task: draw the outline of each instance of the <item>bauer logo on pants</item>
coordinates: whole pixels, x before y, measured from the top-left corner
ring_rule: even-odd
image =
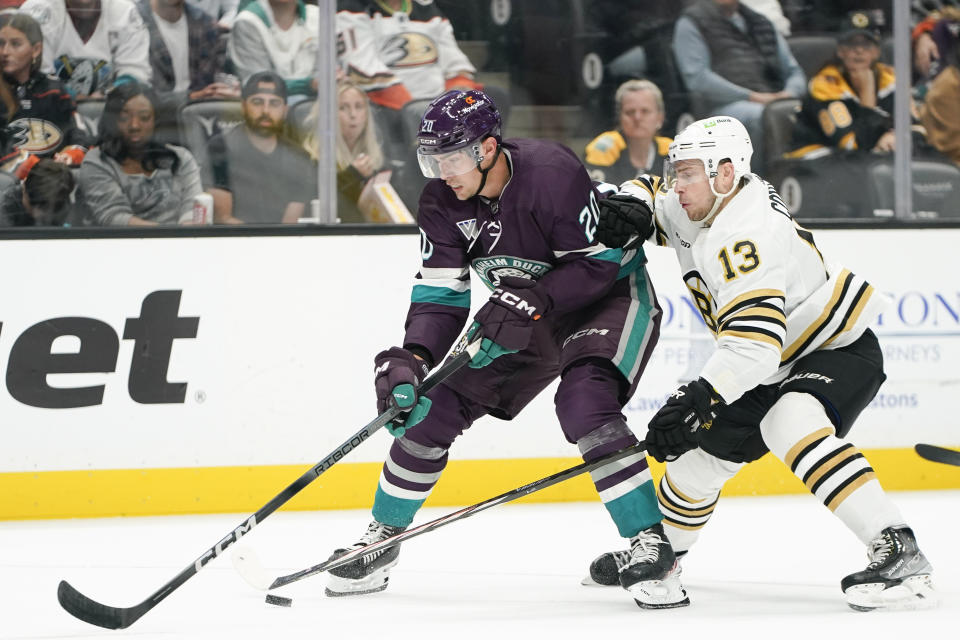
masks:
[[[94,406],[102,404],[106,385],[76,386],[52,386],[47,377],[53,374],[113,373],[117,368],[121,336],[105,321],[87,317],[58,317],[34,323],[16,338],[10,351],[6,375],[6,387],[15,400],[33,407],[59,409]],[[121,339],[133,341],[133,353],[130,365],[127,389],[131,399],[140,404],[184,403],[187,382],[168,382],[167,375],[175,340],[196,338],[200,317],[179,317],[179,308],[182,290],[153,291],[143,299],[139,317],[126,318]],[[80,341],[78,347],[67,352],[53,344],[59,339],[70,335]]]

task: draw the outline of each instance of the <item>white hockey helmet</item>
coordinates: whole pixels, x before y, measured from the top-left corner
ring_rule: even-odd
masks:
[[[703,162],[705,171],[711,181],[717,174],[719,164],[724,160],[731,160],[735,173],[735,186],[742,176],[750,173],[750,165],[753,149],[749,134],[743,124],[738,120],[730,116],[717,116],[694,122],[681,131],[669,146],[668,154],[671,165],[683,160],[699,159]]]

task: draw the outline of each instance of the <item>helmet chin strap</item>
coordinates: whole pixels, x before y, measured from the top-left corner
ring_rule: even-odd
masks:
[[[498,142],[493,160],[493,162],[485,169],[481,169],[482,160],[477,162],[477,168],[481,174],[481,181],[475,193],[470,197],[474,197],[480,194],[484,187],[490,170],[495,166],[501,152],[501,147]]]
[[[715,200],[713,205],[708,214],[700,221],[705,227],[710,225],[713,219],[717,214],[725,199],[731,195],[736,189],[737,184],[739,181],[735,178],[733,184],[730,190],[723,194],[718,193],[712,180],[710,183],[711,192],[715,195]]]

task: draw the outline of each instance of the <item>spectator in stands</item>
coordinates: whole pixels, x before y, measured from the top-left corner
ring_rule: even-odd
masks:
[[[951,21],[955,22],[960,16],[960,0],[936,0],[925,2],[921,0],[914,0],[911,7],[914,20],[912,35],[914,69],[921,83],[933,79],[945,66],[949,65],[952,51],[946,49],[956,46],[956,33],[950,34],[947,24]]]
[[[497,87],[484,87],[474,81],[475,68],[457,44],[451,24],[432,0],[337,0],[337,22],[339,63],[349,80],[367,92],[371,102],[383,108],[381,113],[388,131],[401,131],[400,145],[409,146],[415,136],[424,109],[431,100],[448,90],[483,88],[505,118],[509,110],[509,95]]]
[[[655,135],[663,125],[665,116],[663,97],[658,87],[648,80],[633,79],[621,84],[617,89],[614,100],[618,125],[615,130],[603,132],[586,146],[585,164],[593,180],[609,182],[618,185],[643,173],[662,174],[663,164],[671,139]]]
[[[890,66],[880,62],[880,40],[878,32],[871,25],[855,15],[839,38],[835,58],[829,62],[809,81],[809,95],[805,98],[795,139],[800,148],[791,154],[795,157],[808,157],[824,146],[847,150],[870,150],[876,152],[890,152],[894,150],[893,117],[895,80],[894,69]]]
[[[214,220],[222,224],[265,223],[294,223],[304,216],[306,205],[315,197],[317,181],[314,166],[306,152],[282,135],[285,128],[287,109],[287,86],[282,77],[270,70],[253,74],[245,83],[242,93],[243,124],[211,138],[209,145],[210,169],[205,168],[204,180],[214,198]]]
[[[72,195],[75,187],[75,181],[72,171],[65,165],[50,159],[40,159],[22,182],[5,175],[0,180],[4,185],[3,192],[0,196],[0,226],[48,226],[55,227],[68,226],[73,209]]]
[[[153,91],[135,80],[118,85],[108,92],[99,126],[98,146],[87,153],[79,173],[79,184],[81,195],[95,225],[153,226],[159,224],[176,224],[184,217],[192,218],[194,197],[202,191],[199,169],[193,157],[187,149],[177,146],[158,143],[154,138],[154,122],[157,100]]]
[[[941,49],[945,52],[940,59],[944,64],[942,70],[932,81],[926,94],[924,105],[920,108],[920,119],[926,130],[928,142],[960,166],[960,45],[960,38],[958,34],[960,22],[947,18],[936,26],[952,36],[952,41]]]
[[[223,29],[230,30],[239,10],[241,4],[246,4],[249,0],[239,1],[241,0],[187,0],[187,4],[202,11],[209,16]]]
[[[149,34],[149,56],[153,79],[153,86],[158,96],[156,119],[157,141],[181,145],[177,116],[179,108],[188,101],[211,99],[239,99],[239,81],[231,76],[222,73],[226,60],[226,39],[212,18],[200,10],[185,4],[184,0],[136,0],[138,9]],[[234,83],[226,83],[219,78],[234,78]]]
[[[673,42],[678,65],[687,88],[700,103],[694,105],[697,117],[719,114],[732,115],[746,126],[756,149],[763,149],[762,113],[766,104],[779,99],[801,97],[805,92],[805,77],[783,37],[778,34],[770,20],[745,6],[738,0],[699,0],[686,9],[676,23]]]
[[[317,94],[316,67],[318,20],[318,10],[316,6],[307,4],[302,0],[252,0],[238,14],[231,30],[227,54],[244,82],[255,73],[266,70],[274,71],[285,80],[287,95],[298,101]]]
[[[41,26],[44,41],[42,70],[58,76],[78,101],[87,98],[102,98],[107,89],[117,83],[134,80],[149,84],[152,80],[149,59],[149,35],[137,9],[131,0],[27,0],[20,9],[33,16]]]
[[[92,136],[76,112],[76,104],[61,82],[39,71],[44,47],[40,26],[30,15],[23,13],[7,13],[0,16],[0,66],[10,102],[0,100],[0,120],[3,124],[4,138],[21,152],[16,162],[23,162],[25,153],[45,157],[53,157],[67,164],[79,164],[92,141]]]
[[[137,0],[137,6],[148,31],[150,40],[149,57],[152,70],[153,87],[159,94],[170,93],[179,95],[180,101],[207,99],[238,99],[240,94],[238,86],[217,81],[217,74],[224,70],[226,59],[226,40],[221,37],[221,30],[210,16],[182,0]]]
[[[892,0],[781,0],[784,15],[791,22],[791,34],[796,35],[832,33],[836,31],[839,24],[854,12],[870,14],[871,22],[878,25],[892,25]],[[912,0],[915,4],[918,0]]]
[[[338,109],[339,123],[336,145],[338,203],[338,216],[341,222],[348,223],[365,222],[364,217],[357,206],[362,190],[369,180],[381,170],[384,164],[384,154],[378,138],[375,124],[370,116],[368,99],[363,91],[350,82],[340,82],[338,86]],[[303,143],[304,148],[315,162],[318,157],[318,148],[315,129],[318,113],[319,103],[315,102],[310,114],[305,121],[307,133]]]

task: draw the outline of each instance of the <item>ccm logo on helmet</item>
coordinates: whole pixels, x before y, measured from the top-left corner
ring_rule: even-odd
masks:
[[[503,304],[511,306],[521,313],[525,313],[535,320],[539,320],[541,315],[537,313],[536,307],[529,305],[526,301],[515,294],[497,288],[491,295],[491,299],[499,299]]]

